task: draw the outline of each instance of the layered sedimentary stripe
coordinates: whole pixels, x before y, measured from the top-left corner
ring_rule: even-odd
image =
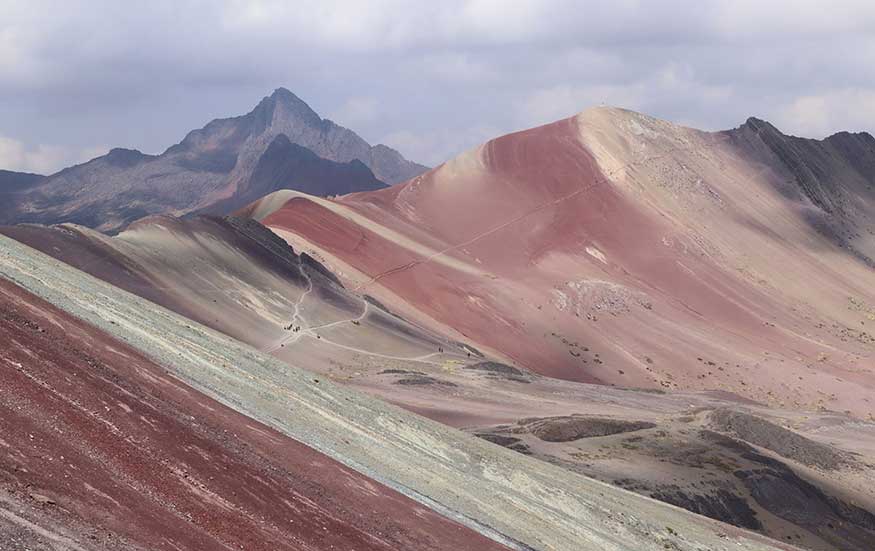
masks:
[[[0,542],[40,549],[46,541],[61,548],[170,549],[416,550],[505,549],[499,545],[301,443],[198,392],[124,342],[76,318],[5,279],[0,279]]]
[[[669,543],[679,549],[768,549],[782,545],[718,524],[652,500],[599,483],[496,446],[335,385],[309,373],[266,356],[231,339],[102,282],[5,237],[0,237],[0,274],[51,303],[117,337],[169,370],[171,374],[219,402],[299,441],[512,548],[630,550],[662,548]]]

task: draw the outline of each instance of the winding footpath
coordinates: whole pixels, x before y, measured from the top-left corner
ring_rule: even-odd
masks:
[[[370,304],[365,299],[359,299],[362,305],[362,311],[358,316],[318,325],[312,327],[301,312],[304,301],[312,291],[314,286],[311,278],[304,268],[300,266],[300,272],[307,281],[307,288],[293,305],[293,311],[290,325],[292,334],[279,340],[263,352],[273,353],[281,348],[296,344],[304,337],[318,339],[324,344],[361,354],[385,359],[425,363],[432,365],[438,365],[442,363],[435,361],[430,361],[431,358],[444,355],[441,351],[413,357],[390,355],[347,345],[326,338],[315,331],[322,329],[327,329],[349,323],[360,323],[364,321],[370,310]]]

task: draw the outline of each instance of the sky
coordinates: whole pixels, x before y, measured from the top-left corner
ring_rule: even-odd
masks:
[[[819,138],[840,130],[875,132],[875,2],[868,0],[659,0],[612,0],[607,2],[560,0],[317,0],[202,0],[162,2],[0,0],[0,168],[48,173],[123,146],[157,154],[214,118],[244,114],[278,86],[289,88],[323,116],[356,131],[369,142],[391,145],[413,160],[433,166],[492,137],[556,120],[599,104],[617,105],[705,130],[732,128],[753,115],[770,121],[787,133]]]

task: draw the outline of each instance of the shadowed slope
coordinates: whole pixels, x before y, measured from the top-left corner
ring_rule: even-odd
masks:
[[[872,227],[872,221],[875,217],[875,139],[870,134],[841,132],[820,141],[783,135],[768,122],[750,118],[743,126],[726,133],[738,147],[746,151],[758,161],[777,168],[780,178],[774,180],[777,189],[792,201],[816,230],[839,246],[848,249],[871,267],[875,267],[875,231]]]
[[[293,143],[282,133],[273,140],[259,160],[245,185],[239,187],[233,196],[216,202],[204,208],[199,212],[205,214],[226,215],[244,207],[266,195],[281,189],[296,189],[310,194],[328,196],[381,189],[385,187],[362,162],[356,159],[345,163],[340,163],[321,158],[308,149]]]
[[[331,273],[308,257],[297,255],[285,242],[256,222],[245,219],[151,217],[138,222],[118,236],[110,237],[83,227],[26,225],[0,228],[0,232],[32,246],[106,281],[257,347],[277,352],[288,341],[316,338],[315,329],[325,330],[355,320],[363,332],[372,326],[374,342],[362,344],[389,354],[406,340],[411,355],[422,355],[444,346],[450,353],[451,344],[434,334],[397,319],[394,331],[384,330],[387,314],[378,308],[364,310],[367,304],[365,300],[343,288]],[[463,354],[456,346],[456,355]],[[339,339],[341,344],[351,339]]]

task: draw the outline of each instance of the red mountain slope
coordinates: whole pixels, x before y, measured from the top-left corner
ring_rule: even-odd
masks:
[[[862,148],[786,137],[752,122],[734,131],[710,133],[684,128],[621,109],[594,109],[559,122],[495,139],[403,185],[328,201],[290,192],[271,196],[246,210],[298,248],[317,257],[358,290],[368,292],[407,316],[444,330],[451,329],[475,345],[546,375],[608,384],[732,390],[755,400],[791,407],[849,410],[862,417],[874,414],[875,366],[870,325],[875,319],[875,274],[867,263],[875,247],[871,227],[875,206],[865,156],[866,135],[856,136]],[[812,159],[816,151],[822,171],[806,168],[787,159]],[[819,206],[816,193],[830,193],[842,209]]]

